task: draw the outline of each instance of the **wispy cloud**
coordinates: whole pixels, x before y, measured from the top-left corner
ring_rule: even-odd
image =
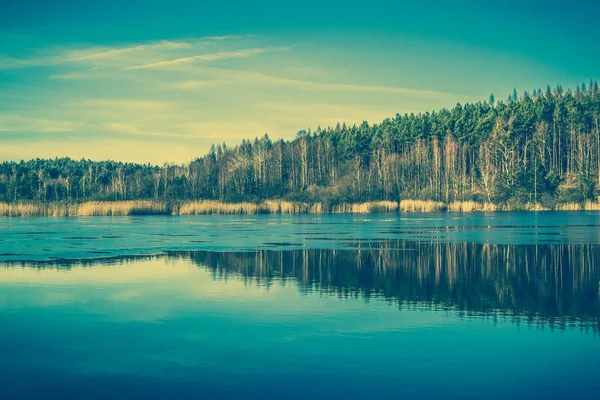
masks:
[[[165,139],[198,139],[190,135],[167,131],[160,131],[149,129],[134,123],[116,122],[108,122],[101,125],[100,128],[106,130],[127,135],[162,138]]]
[[[418,98],[439,99],[455,98],[458,95],[451,93],[391,86],[369,85],[345,83],[327,82],[320,82],[283,77],[256,72],[228,69],[202,67],[201,72],[209,71],[220,78],[214,80],[215,84],[230,83],[233,81],[246,85],[259,84],[268,84],[276,86],[288,86],[303,90],[337,91],[373,93],[400,94]],[[196,81],[192,80],[170,84],[170,88],[185,89],[191,89],[203,87],[201,83],[206,81]]]
[[[8,90],[0,90],[0,133],[5,143],[0,144],[0,159],[27,156],[87,156],[128,160],[181,161],[203,154],[213,142],[226,141],[231,144],[266,133],[274,137],[291,137],[300,129],[339,122],[358,123],[364,119],[375,122],[399,112],[421,111],[455,104],[464,98],[448,93],[404,88],[398,76],[373,76],[371,71],[358,65],[353,69],[350,63],[340,71],[339,60],[328,64],[329,55],[316,48],[302,49],[276,38],[223,36],[122,44],[117,46],[59,47],[44,49],[24,49],[30,56],[19,58],[0,57],[0,68],[23,68],[9,75]],[[50,66],[42,71],[23,67]],[[47,73],[48,80],[40,81],[41,73]]]
[[[71,54],[75,57],[70,61],[83,60],[87,60],[108,57],[130,52],[134,52],[165,49],[171,50],[176,49],[185,49],[194,47],[193,43],[187,42],[162,41],[158,42],[134,46],[117,48],[103,48],[105,51],[98,51],[98,49],[84,51],[83,54],[78,56],[77,53]]]
[[[222,70],[234,76],[237,76],[246,81],[252,80],[256,82],[268,83],[280,85],[294,86],[301,89],[333,90],[357,92],[371,92],[382,93],[401,94],[422,97],[442,97],[455,96],[455,94],[443,92],[431,91],[408,88],[389,86],[368,85],[343,83],[323,82],[318,82],[281,77],[274,76],[260,73],[234,70]]]
[[[229,83],[233,81],[219,80],[191,80],[187,81],[184,81],[168,84],[168,87],[176,89],[186,90],[199,89],[216,86]]]
[[[81,80],[90,79],[97,76],[93,74],[88,72],[89,73],[81,72],[72,72],[70,73],[65,73],[53,74],[49,75],[49,79],[56,80]]]
[[[334,104],[318,102],[297,103],[267,102],[257,104],[258,107],[272,112],[276,115],[278,120],[286,120],[298,124],[297,126],[308,126],[312,123],[323,124],[321,125],[334,124],[338,122],[355,123],[359,123],[364,120],[372,122],[379,121],[391,116],[397,111],[391,107],[377,107],[358,104]]]
[[[123,61],[128,63],[135,62],[137,58],[142,58],[142,61],[154,60],[166,56],[170,53],[200,48],[202,46],[233,39],[239,36],[221,36],[219,37],[205,37],[176,41],[165,40],[140,44],[127,44],[115,46],[96,46],[85,48],[67,48],[61,47],[42,49],[37,49],[34,56],[23,58],[11,57],[7,55],[0,55],[0,69],[12,69],[32,67],[46,67],[74,63],[90,63]]]
[[[227,120],[204,122],[192,122],[177,125],[177,129],[195,138],[211,138],[216,141],[221,141],[227,139],[236,139],[240,137],[254,137],[259,136],[267,132],[272,132],[274,125],[249,119],[245,120],[227,121]]]
[[[83,122],[61,120],[57,120],[40,118],[16,115],[0,114],[0,132],[17,132],[48,133],[71,132],[78,130],[83,126]]]
[[[173,124],[168,129],[160,130],[150,129],[140,124],[124,122],[111,122],[103,123],[99,128],[109,131],[129,135],[161,138],[166,139],[173,139],[173,138],[190,140],[218,138],[222,140],[227,138],[238,137],[240,133],[244,131],[248,133],[261,132],[265,132],[265,126],[255,121],[237,121],[233,122],[223,121],[217,121],[215,122],[195,122],[180,124]]]
[[[140,128],[138,125],[132,123],[114,122],[110,122],[104,123],[101,127],[107,130],[115,132],[122,133],[129,135],[154,136],[159,137],[171,136],[161,132],[151,131]]]
[[[115,109],[113,108],[122,109],[124,108],[143,111],[157,111],[166,110],[172,108],[172,104],[168,102],[160,101],[137,100],[133,99],[93,99],[89,100],[74,101],[71,105],[105,109]]]
[[[159,68],[184,63],[190,63],[196,61],[213,61],[229,59],[250,57],[270,51],[276,50],[277,49],[259,48],[249,48],[251,49],[246,49],[234,51],[211,53],[162,61],[139,65],[123,68],[123,70],[133,70],[140,69]]]

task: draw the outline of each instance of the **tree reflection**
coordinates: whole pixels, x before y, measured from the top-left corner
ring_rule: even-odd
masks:
[[[540,326],[563,329],[569,326],[577,326],[597,332],[600,328],[600,245],[510,245],[463,243],[436,243],[399,240],[353,242],[355,249],[337,250],[332,249],[266,250],[230,252],[204,251],[168,251],[161,255],[131,256],[86,260],[55,260],[48,262],[12,262],[3,264],[40,268],[66,268],[121,264],[153,258],[181,259],[211,270],[215,279],[243,279],[247,284],[265,287],[295,283],[302,293],[316,292],[327,295],[383,300],[396,304],[399,308],[449,310],[460,315],[510,319]]]
[[[381,298],[394,303],[403,308],[419,308],[452,309],[465,315],[502,316],[562,329],[570,324],[598,329],[600,320],[600,245],[506,245],[463,243],[422,243],[407,241],[391,240],[358,244],[356,250],[311,249],[278,251],[264,250],[253,252],[213,252],[207,251],[169,252],[169,257],[183,257],[212,270],[214,278],[225,279],[232,275],[240,276],[249,283],[268,287],[272,285],[295,281],[303,292],[319,292],[342,297]]]

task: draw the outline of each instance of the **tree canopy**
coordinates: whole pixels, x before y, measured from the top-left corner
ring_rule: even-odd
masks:
[[[533,202],[551,206],[557,202],[581,202],[596,197],[600,188],[600,92],[596,81],[565,91],[560,87],[535,90],[518,97],[516,88],[506,101],[497,101],[493,95],[485,102],[457,104],[454,108],[416,114],[396,115],[377,124],[364,123],[349,126],[342,122],[333,127],[302,130],[290,141],[272,140],[267,136],[243,141],[236,146],[216,145],[205,155],[183,165],[145,165],[112,161],[75,160],[63,158],[0,163],[0,201],[66,201],[155,199],[168,201],[210,199],[232,202],[243,201],[258,201],[271,198],[332,203],[349,201],[416,199],[446,201]]]

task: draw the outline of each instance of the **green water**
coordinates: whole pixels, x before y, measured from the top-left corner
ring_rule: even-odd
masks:
[[[600,385],[600,254],[599,215],[592,213],[495,214],[387,216],[189,217],[34,219],[0,219],[0,398],[357,398],[393,397],[402,398],[596,398]]]

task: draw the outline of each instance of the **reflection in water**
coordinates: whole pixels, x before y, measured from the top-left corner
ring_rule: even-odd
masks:
[[[471,315],[512,316],[518,321],[523,318],[530,323],[540,323],[563,329],[567,326],[578,324],[583,327],[590,327],[596,332],[600,326],[600,245],[545,245],[529,246],[462,243],[421,243],[406,241],[381,241],[359,250],[311,250],[235,252],[169,252],[169,257],[189,258],[199,265],[212,269],[215,278],[224,278],[232,274],[244,277],[247,281],[268,287],[278,280],[296,280],[302,291],[316,291],[345,297],[382,298],[407,308],[416,307],[448,308]]]
[[[397,304],[401,308],[427,308],[456,310],[459,314],[514,318],[518,322],[524,320],[530,324],[537,324],[560,328],[577,325],[597,332],[600,326],[600,245],[507,245],[464,243],[422,243],[399,240],[387,240],[358,243],[356,250],[311,249],[303,250],[265,250],[249,252],[173,251],[157,256],[143,256],[88,260],[58,260],[36,264],[24,263],[20,265],[41,268],[104,265],[158,257],[184,259],[211,270],[215,279],[224,279],[230,276],[241,277],[248,283],[265,287],[293,280],[304,293],[313,291],[342,297],[381,298]]]

